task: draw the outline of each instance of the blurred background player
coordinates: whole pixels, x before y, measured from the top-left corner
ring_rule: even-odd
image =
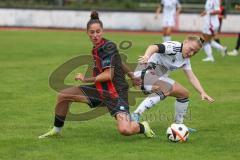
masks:
[[[94,62],[93,77],[86,78],[82,73],[78,73],[75,78],[83,83],[92,83],[92,84],[77,86],[70,87],[65,89],[60,92],[57,98],[57,103],[55,108],[55,112],[54,127],[48,132],[38,137],[41,138],[40,139],[53,136],[59,135],[63,126],[70,106],[72,102],[77,102],[86,103],[92,108],[106,106],[111,114],[115,118],[117,122],[117,126],[119,133],[123,135],[128,136],[141,133],[148,137],[154,137],[154,133],[150,128],[147,122],[138,123],[130,120],[128,101],[128,85],[125,79],[126,68],[123,65],[119,54],[116,45],[112,42],[103,38],[103,24],[101,20],[100,20],[96,11],[92,11],[91,18],[87,24],[87,33],[93,45],[92,54]]]
[[[161,2],[158,6],[156,12],[155,19],[158,19],[160,13],[162,10],[162,19],[163,37],[163,42],[170,41],[171,41],[171,34],[172,30],[176,23],[176,16],[177,18],[181,10],[181,6],[179,2],[179,0],[161,0]]]
[[[225,3],[221,0],[220,1],[220,14],[218,16],[219,22],[219,26],[218,30],[215,35],[214,40],[215,41],[220,44],[221,44],[220,40],[219,35],[221,32],[222,25],[223,21],[226,17],[226,10],[224,4]],[[214,45],[211,46],[214,47]]]
[[[237,40],[235,49],[230,52],[228,52],[228,55],[233,56],[235,56],[239,54],[240,40],[240,32],[238,35],[238,39]],[[236,5],[235,8],[235,9],[240,11],[240,5]]]
[[[140,120],[140,116],[145,110],[149,109],[159,102],[163,100],[168,96],[176,97],[175,106],[175,123],[183,123],[184,117],[186,115],[189,102],[189,91],[179,83],[170,78],[169,77],[169,73],[178,69],[182,69],[186,75],[189,81],[198,92],[200,95],[202,100],[206,100],[209,102],[215,101],[205,92],[198,79],[192,70],[190,60],[190,58],[196,54],[202,47],[203,43],[203,39],[197,36],[190,36],[185,39],[183,43],[172,41],[165,42],[161,44],[152,45],[147,48],[143,57],[139,59],[140,63],[134,73],[136,77],[142,77],[142,83],[141,88],[144,93],[149,94],[147,98],[145,98],[131,116],[133,120],[138,121]]]
[[[209,61],[214,62],[214,58],[212,54],[212,50],[211,46],[213,46],[220,51],[221,51],[222,56],[225,56],[227,51],[227,48],[212,40],[213,39],[215,34],[218,30],[220,25],[219,21],[218,16],[221,12],[220,7],[220,1],[218,0],[206,0],[205,6],[205,10],[201,13],[201,16],[204,16],[204,25],[202,33],[205,43],[203,46],[203,48],[207,56],[207,57],[202,60],[205,61]]]
[[[233,56],[237,56],[239,54],[240,40],[240,32],[238,35],[238,39],[237,40],[235,49],[229,52],[228,51],[228,55]]]

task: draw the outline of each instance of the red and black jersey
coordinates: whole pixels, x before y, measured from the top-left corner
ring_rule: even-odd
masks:
[[[221,31],[223,19],[226,18],[226,11],[223,5],[221,6],[220,7],[220,11],[221,11],[218,17],[220,25],[219,26],[218,30],[219,34]]]
[[[112,98],[118,98],[119,94],[122,90],[128,90],[128,85],[125,79],[125,75],[124,71],[122,67],[122,63],[121,58],[117,49],[116,45],[112,42],[105,39],[102,39],[101,43],[97,46],[95,46],[92,50],[92,54],[94,62],[93,76],[95,77],[100,74],[107,68],[112,67],[114,68],[114,72],[113,79],[112,81],[100,82],[96,82],[95,84],[97,89],[101,96],[106,96],[105,92],[106,93]]]
[[[222,21],[222,19],[226,17],[226,10],[224,6],[220,6],[220,9],[219,20]]]

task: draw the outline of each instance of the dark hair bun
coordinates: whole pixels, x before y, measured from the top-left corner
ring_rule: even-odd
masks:
[[[91,16],[91,20],[95,20],[93,19],[99,20],[99,16],[97,11],[92,11]]]

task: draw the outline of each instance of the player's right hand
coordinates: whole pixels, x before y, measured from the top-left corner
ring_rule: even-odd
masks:
[[[213,103],[215,100],[211,97],[205,93],[202,93],[201,96],[202,100],[206,100],[210,103]]]
[[[85,81],[85,77],[82,73],[78,73],[75,77],[76,82],[78,80],[79,80],[83,82]]]

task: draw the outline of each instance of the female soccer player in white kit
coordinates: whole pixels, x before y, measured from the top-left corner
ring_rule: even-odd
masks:
[[[218,43],[211,39],[215,38],[214,37],[214,35],[218,30],[220,24],[219,21],[218,16],[221,12],[220,7],[220,0],[206,0],[205,6],[205,10],[201,13],[201,16],[204,16],[204,26],[202,32],[203,38],[204,36],[205,43],[203,46],[203,48],[207,56],[207,57],[202,60],[205,61],[209,61],[214,62],[214,58],[212,54],[212,50],[211,46],[221,51],[223,57],[224,56],[225,56],[227,52],[227,48],[222,46]]]
[[[150,45],[147,49],[143,57],[139,59],[140,63],[133,74],[137,77],[142,77],[142,82],[141,89],[149,94],[133,113],[132,116],[132,120],[139,121],[141,115],[145,110],[149,109],[162,100],[164,100],[167,96],[171,96],[176,97],[175,108],[175,123],[183,123],[183,119],[186,114],[189,102],[188,97],[189,97],[189,93],[187,89],[177,82],[170,78],[168,76],[170,72],[182,68],[186,75],[189,81],[193,86],[199,93],[202,99],[211,102],[215,101],[205,92],[198,79],[193,72],[191,66],[190,62],[190,58],[198,52],[201,48],[203,44],[203,39],[197,36],[190,36],[182,43],[174,41],[170,41],[160,44],[154,45]]]
[[[175,26],[176,16],[177,15],[179,14],[181,10],[181,6],[179,2],[179,0],[161,0],[161,5],[160,3],[156,11],[156,13],[155,20],[156,18],[157,20],[160,13],[162,9],[163,10],[162,17],[163,37],[163,42],[170,41],[171,39],[171,32],[173,27]]]

